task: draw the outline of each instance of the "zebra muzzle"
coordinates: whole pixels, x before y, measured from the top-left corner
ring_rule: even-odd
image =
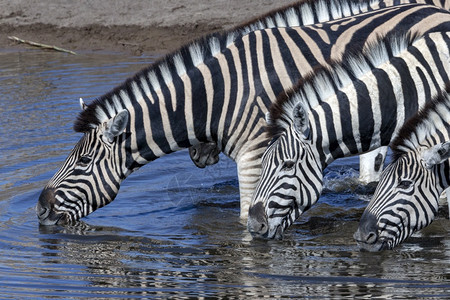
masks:
[[[55,212],[53,208],[55,201],[54,193],[52,189],[46,189],[43,190],[40,196],[37,204],[35,208],[40,224],[46,226],[59,224],[60,225],[67,223],[67,219],[68,219],[66,214],[62,213]]]
[[[247,225],[247,227],[252,236],[257,237],[264,237],[267,235],[268,231],[268,222],[266,214],[264,208],[263,203],[259,202],[249,208],[249,215]]]
[[[389,248],[386,242],[380,239],[378,232],[378,227],[377,220],[376,216],[369,212],[365,212],[361,218],[359,226],[353,237],[356,241],[361,250],[369,251],[373,252],[376,251],[385,250]]]

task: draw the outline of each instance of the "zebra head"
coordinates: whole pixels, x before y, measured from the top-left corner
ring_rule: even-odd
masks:
[[[274,137],[271,143],[262,156],[262,174],[253,197],[249,211],[248,230],[256,237],[281,239],[284,231],[305,211],[311,207],[317,200],[321,192],[323,183],[322,164],[313,142],[308,113],[303,105],[299,103],[290,110],[292,115],[285,119],[277,118],[278,125],[273,124],[272,115],[268,120],[270,126],[278,126],[278,133]],[[286,124],[280,126],[280,122],[284,122]]]
[[[62,166],[45,187],[40,196],[36,207],[36,211],[39,221],[43,225],[65,224],[72,223],[97,209],[111,202],[117,194],[122,181],[130,172],[125,166],[126,157],[123,151],[127,135],[125,131],[128,123],[129,115],[128,110],[122,110],[105,122],[95,127],[85,131],[84,135],[76,145]],[[83,102],[82,108],[87,109]]]
[[[410,151],[400,156],[383,171],[377,188],[372,199],[363,214],[357,231],[353,236],[362,250],[373,251],[379,251],[393,248],[417,231],[429,225],[435,217],[438,209],[438,199],[448,184],[442,184],[442,178],[448,178],[450,150],[450,141],[421,151]]]

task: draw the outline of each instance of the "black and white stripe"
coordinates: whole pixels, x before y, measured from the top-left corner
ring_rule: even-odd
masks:
[[[274,141],[263,154],[262,173],[250,208],[248,224],[249,230],[256,235],[271,238],[281,238],[283,231],[291,225],[295,219],[314,204],[318,199],[322,189],[323,170],[329,163],[338,158],[365,152],[383,145],[387,146],[406,119],[416,113],[424,104],[442,91],[450,77],[450,26],[447,31],[427,34],[423,36],[403,35],[390,35],[372,44],[361,53],[346,56],[342,61],[317,71],[311,76],[303,80],[287,95],[279,98],[271,108],[269,132]]]
[[[121,181],[132,172],[158,157],[200,143],[215,142],[223,152],[237,162],[241,199],[241,213],[245,218],[261,169],[261,156],[267,144],[267,136],[264,132],[264,116],[273,100],[281,93],[320,64],[326,64],[330,58],[336,58],[353,47],[362,47],[366,42],[391,31],[406,32],[412,30],[423,32],[438,31],[450,23],[449,12],[430,5],[409,4],[374,10],[348,18],[316,25],[258,30],[249,32],[245,29],[211,35],[183,47],[140,72],[112,91],[90,103],[80,115],[74,128],[89,137],[83,138],[75,148],[84,150],[72,152],[61,170],[52,178],[42,193],[37,209],[42,224],[76,220],[92,211],[109,203],[114,199]],[[86,160],[89,154],[89,172],[81,175],[76,162],[81,159]],[[301,18],[285,13],[286,24],[297,24],[293,20],[307,20],[307,14],[302,14]],[[77,186],[79,177],[90,183],[81,189]],[[98,151],[92,151],[92,141],[100,138]],[[115,151],[103,152],[103,147],[110,148]],[[359,5],[366,7],[368,2],[361,1]],[[281,20],[274,12],[272,19]],[[107,177],[100,181],[99,175]]]
[[[417,231],[429,225],[434,219],[438,210],[439,198],[442,192],[450,186],[450,168],[449,164],[450,150],[450,85],[448,85],[446,91],[435,100],[431,102],[401,128],[398,135],[392,143],[393,160],[387,168],[382,173],[380,182],[373,197],[362,216],[358,230],[354,236],[362,250],[376,251],[393,248]]]

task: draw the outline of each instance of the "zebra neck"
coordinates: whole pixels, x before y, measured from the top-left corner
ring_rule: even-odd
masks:
[[[151,161],[162,156],[199,143],[213,140],[216,134],[215,124],[212,119],[213,101],[217,96],[216,91],[222,90],[222,82],[214,78],[214,70],[216,66],[216,60],[212,59],[204,63],[201,63],[178,76],[166,70],[167,73],[161,72],[162,80],[158,79],[155,73],[149,71],[146,77],[137,78],[139,83],[131,83],[130,98],[134,98],[131,106],[127,108],[131,116],[130,125],[135,141],[130,145],[134,152],[146,162]]]
[[[346,145],[345,140],[349,138],[342,132],[338,132],[329,126],[323,124],[327,123],[326,117],[323,113],[323,109],[315,107],[317,108],[311,110],[309,115],[312,134],[313,139],[312,140],[313,149],[318,158],[322,166],[322,169],[324,169],[335,160],[338,158],[354,155]]]

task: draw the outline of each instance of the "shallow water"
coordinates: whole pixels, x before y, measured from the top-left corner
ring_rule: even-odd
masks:
[[[196,169],[185,150],[159,159],[130,176],[123,184],[116,201],[85,218],[74,227],[40,227],[33,209],[42,188],[58,168],[80,136],[71,129],[79,108],[78,97],[88,101],[108,91],[156,57],[130,57],[114,54],[84,54],[73,56],[59,53],[30,50],[19,52],[0,52],[0,101],[0,295],[4,298],[81,298],[85,297],[108,298],[132,298],[247,297],[260,298],[264,296],[313,298],[372,297],[387,298],[450,297],[450,221],[442,217],[395,250],[378,253],[358,252],[352,237],[371,192],[356,183],[357,158],[351,158],[336,162],[327,171],[327,188],[317,205],[302,217],[287,233],[283,241],[267,241],[253,240],[239,220],[239,195],[235,164],[223,155],[219,164],[205,169]]]

